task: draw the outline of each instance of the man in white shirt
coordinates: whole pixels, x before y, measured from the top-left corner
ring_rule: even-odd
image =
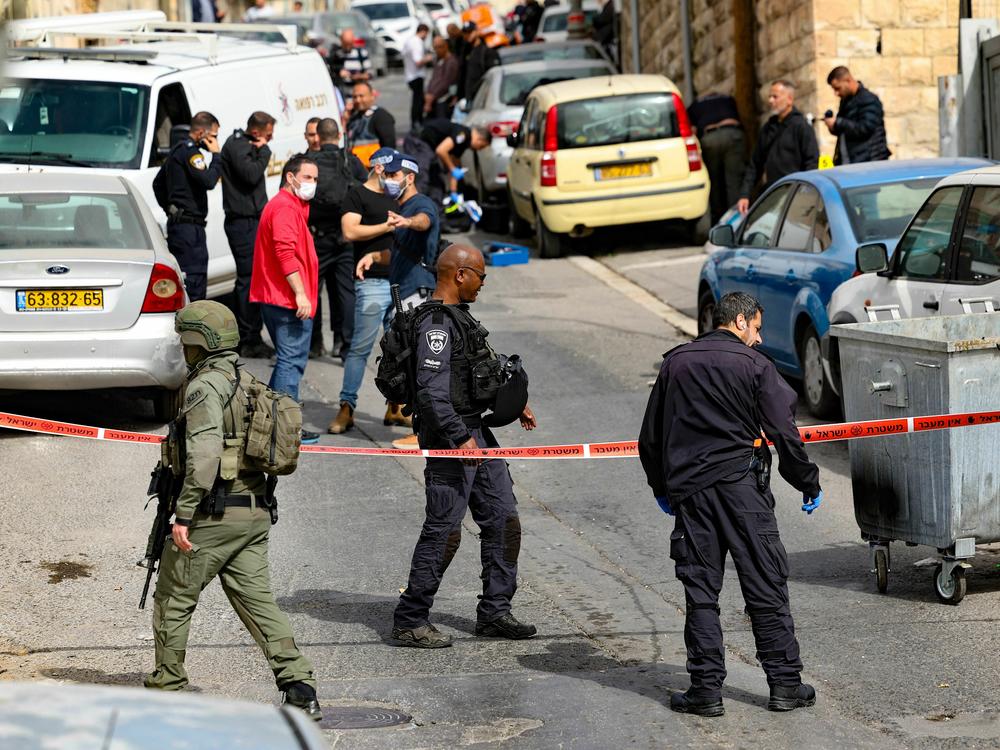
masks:
[[[269,4],[268,0],[254,0],[254,3],[246,11],[244,15],[244,21],[249,22],[253,22],[258,20],[272,17],[275,13],[273,8]]]
[[[413,36],[409,37],[403,45],[402,56],[406,81],[412,93],[412,98],[410,115],[411,127],[415,127],[422,122],[424,115],[424,90],[425,66],[432,62],[434,56],[426,50],[425,41],[429,33],[429,27],[421,22]]]

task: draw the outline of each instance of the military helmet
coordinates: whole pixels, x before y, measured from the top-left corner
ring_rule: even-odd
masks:
[[[200,347],[210,352],[234,349],[239,345],[239,335],[236,318],[230,309],[221,303],[205,300],[199,300],[189,304],[175,314],[175,330],[180,335],[182,344]]]

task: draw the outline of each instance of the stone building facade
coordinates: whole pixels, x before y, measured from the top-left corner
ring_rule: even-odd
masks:
[[[797,105],[802,112],[820,115],[827,109],[836,110],[839,102],[825,80],[832,67],[845,65],[883,100],[889,146],[898,159],[938,155],[938,77],[958,72],[958,34],[959,0],[688,0],[691,28],[692,85],[696,95],[713,91],[732,94],[738,99],[744,123],[760,123],[767,115],[766,97],[770,82],[778,77],[792,80],[797,86]],[[683,90],[685,86],[680,0],[639,0],[641,72],[666,74]],[[622,11],[622,57],[626,73],[631,71],[631,20],[627,1]],[[996,17],[1000,9],[997,0],[972,1],[973,17]],[[815,127],[823,154],[833,154],[834,139],[819,120]]]

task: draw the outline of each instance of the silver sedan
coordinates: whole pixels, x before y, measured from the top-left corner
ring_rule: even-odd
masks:
[[[132,387],[153,398],[155,417],[168,420],[176,416],[179,390],[186,370],[180,343],[173,327],[174,312],[187,304],[179,267],[167,247],[157,223],[135,188],[124,178],[109,175],[32,172],[7,175],[0,187],[0,390],[77,390]]]

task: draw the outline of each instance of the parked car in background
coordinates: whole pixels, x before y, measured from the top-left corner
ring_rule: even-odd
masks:
[[[858,274],[835,289],[826,310],[831,325],[867,322],[870,318],[866,308],[878,319],[938,316],[1000,311],[1000,167],[985,166],[948,177],[940,182],[915,215],[896,245],[894,254],[888,242],[870,242],[859,247],[855,257]],[[840,392],[840,366],[837,338],[826,335],[821,341],[826,373],[834,390]]]
[[[555,4],[545,8],[541,17],[537,34],[533,41],[539,43],[558,42],[568,40],[568,17],[570,9],[568,4]],[[596,0],[584,0],[582,7],[585,18],[585,24],[588,36],[592,27],[594,17],[599,13],[600,7]]]
[[[523,62],[546,60],[556,60],[579,59],[611,61],[600,46],[591,40],[568,40],[541,44],[522,44],[502,48],[498,50],[500,64],[505,65]]]
[[[91,173],[56,173],[46,171],[5,175],[0,187],[0,390],[71,390],[130,388],[152,397],[156,419],[172,420],[180,406],[178,393],[187,372],[181,346],[174,328],[174,313],[187,303],[180,271],[153,216],[137,189],[121,177]]]
[[[855,252],[859,245],[880,242],[891,252],[913,214],[941,178],[969,168],[989,164],[980,159],[927,159],[873,162],[798,173],[782,178],[755,202],[736,233],[728,226],[717,226],[711,230],[710,242],[723,248],[709,256],[701,270],[698,289],[699,330],[708,330],[716,301],[727,292],[743,291],[757,296],[765,309],[762,349],[785,375],[802,380],[806,403],[813,414],[822,418],[836,415],[840,404],[822,363],[821,340],[828,330],[827,305],[835,289],[855,272]]]
[[[538,86],[560,81],[612,75],[616,72],[609,62],[602,60],[551,60],[496,66],[488,71],[471,103],[465,124],[469,126],[486,126],[493,136],[491,148],[481,151],[467,150],[463,156],[463,166],[470,170],[465,177],[466,183],[476,187],[481,203],[491,202],[489,194],[496,194],[499,202],[506,203],[507,170],[512,149],[507,142],[507,136],[513,133],[518,126],[524,111],[524,105],[530,92]]]
[[[691,229],[707,211],[709,182],[698,145],[677,88],[666,77],[650,75],[616,75],[542,85],[529,94],[517,133],[508,137],[513,150],[508,171],[508,197],[511,208],[511,228],[515,235],[525,235],[533,225],[542,257],[557,257],[562,253],[568,237],[585,236],[595,228],[671,219],[685,220]]]
[[[424,23],[431,29],[435,28],[433,20],[430,15],[417,0],[352,0],[351,9],[365,14],[380,37],[385,48],[389,64],[402,64],[401,51],[406,40],[415,33],[418,25]]]
[[[330,49],[339,45],[341,32],[348,28],[355,33],[355,46],[367,48],[373,71],[378,76],[385,75],[388,65],[385,46],[366,15],[358,11],[349,10],[285,16],[266,20],[275,24],[294,23],[302,30],[303,43],[315,48],[324,59],[328,58]]]
[[[430,16],[433,21],[432,31],[441,36],[447,37],[447,28],[449,24],[461,25],[460,20],[460,11],[452,4],[451,0],[417,0]]]
[[[145,690],[134,687],[74,684],[62,684],[50,680],[41,682],[0,681],[0,732],[5,739],[4,746],[10,750],[44,750],[48,748],[114,748],[134,750],[152,750],[156,748],[239,748],[243,750],[322,750],[328,746],[317,726],[305,713],[291,706],[240,701],[199,694]]]

